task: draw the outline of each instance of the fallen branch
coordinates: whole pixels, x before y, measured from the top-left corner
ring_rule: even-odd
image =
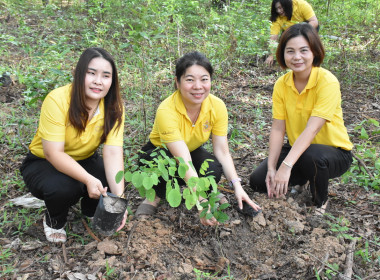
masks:
[[[353,271],[353,266],[354,252],[357,240],[355,237],[351,242],[347,249],[346,258],[346,264],[344,273],[344,277],[346,277],[342,279],[351,279]]]
[[[352,152],[352,154],[357,161],[362,165],[372,180],[374,180],[374,177],[367,167],[363,160],[359,158],[356,154]]]
[[[375,273],[366,277],[361,279],[362,280],[366,280],[377,279],[375,277],[380,275],[380,272],[376,272],[378,273]]]
[[[99,242],[101,242],[101,241],[92,231],[87,224],[87,223],[83,218],[81,219],[84,226],[87,231],[91,237],[95,240]]]
[[[218,186],[218,189],[229,193],[234,193],[234,191],[230,189],[227,189],[221,186]]]
[[[137,225],[139,224],[140,220],[138,220],[133,226],[129,233],[125,249],[126,252],[128,253],[129,244],[133,233]]]

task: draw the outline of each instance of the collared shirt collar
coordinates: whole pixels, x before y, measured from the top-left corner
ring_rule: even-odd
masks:
[[[308,82],[304,90],[303,91],[310,89],[316,86],[318,79],[319,67],[315,67],[313,66],[310,74]],[[285,82],[289,87],[295,88],[294,83],[293,71],[291,71],[287,74],[289,74]]]

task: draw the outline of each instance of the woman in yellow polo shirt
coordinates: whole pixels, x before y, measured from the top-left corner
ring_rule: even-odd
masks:
[[[142,149],[141,159],[151,160],[151,153],[157,148],[165,144],[172,156],[182,157],[186,163],[191,161],[195,169],[189,168],[185,177],[185,181],[192,177],[198,177],[201,165],[206,159],[210,159],[208,173],[215,176],[216,183],[219,181],[223,172],[234,188],[239,208],[243,209],[243,204],[251,206],[250,210],[257,210],[261,208],[252,201],[242,187],[229,151],[227,138],[228,118],[226,106],[222,100],[210,93],[213,69],[208,59],[202,54],[198,52],[190,52],[180,58],[176,64],[175,82],[177,90],[160,104],[157,110],[155,119],[149,142]],[[147,215],[155,212],[160,199],[165,198],[166,182],[162,180],[154,188],[156,192],[156,199],[152,202],[146,199],[137,209],[136,215]],[[214,156],[201,146],[209,139],[212,135],[213,150]],[[201,218],[201,223],[205,225],[216,225],[217,221],[213,218],[208,220]]]
[[[116,183],[115,178],[117,172],[123,169],[123,145],[124,111],[123,104],[120,94],[117,70],[112,56],[102,48],[89,48],[82,53],[76,66],[73,83],[56,89],[47,95],[42,105],[38,130],[29,147],[30,151],[22,163],[21,172],[27,187],[34,196],[45,201],[47,210],[43,222],[45,234],[48,241],[55,242],[65,242],[67,237],[64,227],[66,223],[69,208],[81,199],[81,211],[85,216],[93,217],[100,195],[106,196],[107,185],[112,193],[121,196],[124,191],[124,182]],[[98,154],[97,149],[103,143],[103,158]],[[124,218],[122,225],[126,222]]]
[[[344,123],[341,105],[341,95],[339,82],[331,72],[320,67],[325,55],[324,48],[316,31],[310,24],[302,23],[291,26],[282,34],[276,54],[277,59],[282,68],[291,70],[276,81],[273,93],[273,119],[269,142],[269,157],[257,167],[250,177],[250,185],[255,191],[267,192],[269,197],[281,197],[287,193],[289,184],[294,185],[302,185],[309,182],[313,201],[317,208],[317,212],[323,213],[327,204],[329,179],[340,176],[348,169],[352,162],[351,150],[353,146],[349,139]],[[285,133],[287,137],[288,143],[283,145]]]
[[[274,58],[272,53],[274,53],[281,33],[282,32],[291,26],[297,23],[304,22],[308,22],[312,26],[317,29],[319,29],[319,25],[318,20],[310,4],[303,0],[273,0],[271,7],[271,15],[270,19],[271,23],[270,32],[270,49],[271,53],[268,57],[265,62],[267,65],[272,66]]]

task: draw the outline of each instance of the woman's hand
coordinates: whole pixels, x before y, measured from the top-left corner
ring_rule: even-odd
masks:
[[[283,164],[281,164],[277,172],[276,173],[274,180],[274,196],[278,198],[286,194],[288,190],[289,179],[291,174],[291,168],[288,167]]]
[[[89,175],[86,181],[86,185],[89,197],[95,199],[99,199],[100,195],[107,196],[107,187],[103,187],[103,186],[100,180],[91,175]]]
[[[125,226],[128,215],[128,209],[127,209],[124,214],[123,219],[120,226],[116,231],[117,232],[119,231]]]
[[[200,216],[201,225],[202,224],[206,226],[215,226],[220,224],[215,218],[215,217],[210,218],[212,219],[206,219],[206,214],[205,216],[201,218]],[[210,213],[210,206],[207,207],[209,208],[207,212],[208,213]],[[200,212],[199,210],[199,215],[200,215],[203,210],[201,210]],[[205,202],[206,201],[205,199],[201,202]]]
[[[268,196],[269,198],[273,198],[274,197],[275,189],[275,180],[276,170],[272,169],[268,169],[267,174],[265,181],[266,183]]]
[[[237,200],[239,209],[243,210],[243,201],[244,201],[249,205],[256,211],[258,211],[262,208],[261,207],[252,201],[248,195],[244,190],[242,187],[235,187],[235,196]]]
[[[270,55],[266,58],[265,63],[266,65],[271,66],[273,65],[274,60],[274,56],[272,55]]]

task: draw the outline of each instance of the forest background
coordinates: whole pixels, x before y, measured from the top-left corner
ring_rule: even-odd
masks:
[[[37,127],[41,101],[53,89],[71,82],[73,70],[81,52],[87,47],[100,46],[109,51],[116,59],[126,112],[125,137],[125,168],[129,169],[136,164],[135,154],[147,140],[158,104],[173,91],[173,73],[176,59],[186,52],[197,50],[207,55],[216,70],[212,91],[225,101],[230,114],[229,133],[230,149],[246,187],[249,172],[266,156],[271,119],[271,91],[277,78],[286,72],[276,64],[271,68],[264,65],[268,50],[270,0],[211,1],[141,0],[66,0],[0,0],[0,122],[0,185],[0,279],[286,279],[348,279],[347,272],[351,267],[353,279],[379,279],[380,244],[379,215],[380,162],[379,158],[380,80],[379,18],[380,4],[378,0],[310,0],[321,26],[319,33],[326,49],[326,57],[322,66],[335,74],[341,83],[345,122],[354,146],[355,159],[351,168],[342,178],[334,180],[329,194],[333,205],[324,218],[315,225],[308,218],[309,208],[296,199],[274,202],[256,194],[255,198],[264,208],[262,218],[249,220],[236,213],[233,207],[228,212],[231,221],[225,228],[207,229],[197,226],[198,219],[183,207],[172,209],[164,205],[160,218],[139,224],[133,218],[133,212],[141,199],[135,189],[129,186],[131,220],[125,231],[105,240],[118,247],[117,253],[98,248],[100,243],[86,232],[76,212],[71,215],[68,245],[61,247],[47,243],[40,226],[44,208],[32,209],[18,206],[9,200],[27,193],[18,169]],[[228,192],[228,183],[221,181],[233,205],[233,195]],[[162,236],[156,232],[164,229],[169,233]],[[286,208],[296,210],[293,214],[283,212]],[[296,227],[292,221],[299,222],[303,227]],[[181,239],[190,234],[192,241]],[[352,264],[347,263],[352,255]]]

